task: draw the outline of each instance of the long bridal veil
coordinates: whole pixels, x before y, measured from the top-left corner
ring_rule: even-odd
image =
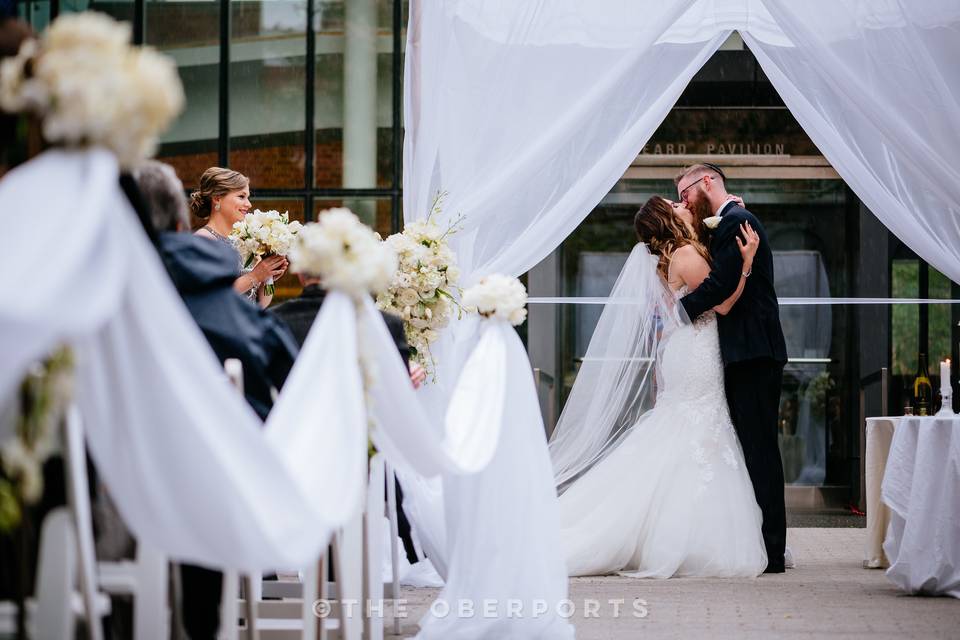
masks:
[[[656,402],[659,354],[669,335],[680,326],[689,322],[683,310],[657,272],[657,258],[650,253],[645,244],[639,243],[633,249],[615,284],[592,336],[574,385],[549,443],[556,484],[560,493],[609,453],[638,423],[641,416],[652,408]]]

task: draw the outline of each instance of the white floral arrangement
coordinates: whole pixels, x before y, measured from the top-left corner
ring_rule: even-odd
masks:
[[[185,101],[183,89],[174,61],[151,48],[131,46],[130,26],[99,13],[64,14],[54,20],[39,40],[27,39],[16,56],[0,62],[0,109],[12,113],[29,113],[39,118],[45,140],[52,144],[70,147],[101,146],[113,151],[122,167],[130,167],[154,153],[158,136],[182,109]]]
[[[250,267],[264,256],[270,254],[287,256],[296,236],[304,227],[299,221],[290,221],[288,212],[280,213],[276,210],[262,211],[257,209],[250,213],[246,214],[242,220],[235,222],[230,233],[230,237],[240,254],[244,268]],[[271,277],[266,283],[264,294],[273,295],[276,291]]]
[[[353,212],[345,208],[335,208],[320,212],[317,222],[307,223],[295,237],[289,253],[291,269],[295,272],[320,278],[325,288],[345,292],[355,300],[386,290],[397,267],[397,257],[374,231],[361,222]]]
[[[441,211],[445,193],[439,193],[433,203],[430,214],[426,219],[407,224],[402,232],[388,237],[385,242],[397,255],[398,267],[387,289],[378,297],[377,304],[380,309],[400,316],[404,321],[405,335],[411,350],[411,359],[421,365],[432,376],[435,372],[436,362],[429,347],[439,338],[439,331],[448,326],[452,312],[460,306],[457,300],[459,293],[457,285],[460,275],[454,252],[450,249],[447,240],[449,236],[458,231],[462,218],[456,220],[444,229],[433,221],[433,216]]]
[[[475,311],[484,317],[504,320],[515,326],[522,324],[527,316],[526,304],[528,296],[524,285],[516,278],[498,274],[492,274],[481,279],[479,283],[465,290],[462,300],[464,307],[469,311]]]

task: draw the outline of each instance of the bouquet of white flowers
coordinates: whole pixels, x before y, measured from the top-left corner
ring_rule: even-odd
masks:
[[[150,48],[131,46],[131,26],[99,13],[84,12],[62,15],[52,22],[39,41],[30,39],[23,42],[17,56],[4,59],[0,65],[0,109],[12,113],[31,113],[40,119],[44,138],[51,144],[69,146],[103,146],[115,153],[121,166],[128,167],[153,154],[158,136],[181,110],[184,104],[184,93],[174,60]]]
[[[447,244],[447,238],[458,230],[462,217],[456,220],[444,230],[431,220],[441,209],[444,194],[440,192],[434,202],[430,214],[425,220],[409,223],[401,233],[389,236],[384,243],[396,252],[399,264],[387,290],[378,297],[377,304],[380,309],[395,313],[403,318],[406,337],[411,350],[411,358],[433,375],[436,363],[430,351],[430,346],[439,336],[439,330],[447,326],[454,307],[459,308],[457,283],[460,275],[455,256]]]
[[[516,278],[498,274],[492,274],[481,279],[479,283],[467,289],[464,293],[462,300],[464,307],[469,311],[475,311],[485,317],[506,320],[513,326],[517,326],[523,323],[528,315],[525,307],[527,302],[527,293],[523,284]]]
[[[299,221],[290,221],[288,211],[282,214],[275,210],[266,211],[254,210],[254,212],[246,214],[243,220],[234,223],[230,236],[239,251],[244,268],[250,267],[259,259],[268,254],[286,256],[296,235],[304,228]],[[265,295],[273,295],[275,290],[272,278],[266,281]]]
[[[367,295],[378,293],[386,289],[396,268],[397,260],[395,254],[383,243],[375,232],[361,222],[348,208],[336,208],[320,212],[317,222],[305,224],[293,241],[289,254],[292,269],[296,272],[321,278],[324,287],[341,291],[358,300]]]

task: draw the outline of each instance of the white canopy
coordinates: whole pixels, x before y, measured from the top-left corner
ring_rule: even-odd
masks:
[[[406,221],[424,217],[436,190],[449,191],[446,215],[465,214],[467,231],[453,238],[467,281],[493,271],[519,275],[538,263],[568,236],[617,181],[670,110],[689,81],[733,30],[739,31],[793,114],[833,166],[879,219],[919,255],[955,281],[960,281],[960,40],[960,4],[952,0],[923,0],[916,2],[841,0],[677,0],[670,2],[623,0],[498,0],[453,0],[445,2],[411,1],[405,92],[404,212]]]

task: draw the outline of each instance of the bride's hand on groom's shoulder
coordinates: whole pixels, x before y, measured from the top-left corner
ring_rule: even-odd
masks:
[[[749,222],[740,223],[740,235],[736,235],[736,241],[744,262],[745,272],[749,272],[760,241],[759,235],[752,227]]]
[[[729,199],[733,201],[739,206],[743,208],[745,208],[745,204],[743,199],[741,196],[730,194]]]

